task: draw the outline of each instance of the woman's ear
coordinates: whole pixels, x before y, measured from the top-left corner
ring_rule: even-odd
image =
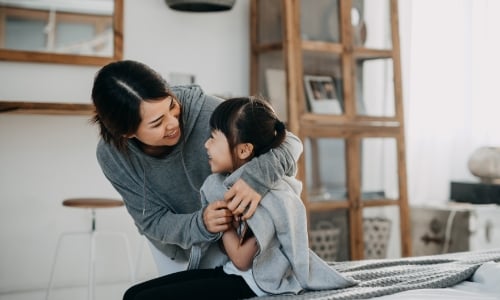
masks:
[[[249,143],[241,143],[237,145],[237,154],[238,158],[242,160],[246,160],[252,158],[253,152],[253,148],[254,148],[253,144]]]
[[[123,134],[122,137],[125,138],[131,139],[132,138],[136,137],[135,134]]]

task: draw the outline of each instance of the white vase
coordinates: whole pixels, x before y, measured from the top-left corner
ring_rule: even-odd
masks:
[[[480,147],[472,153],[468,161],[468,167],[471,173],[476,176],[479,177],[482,182],[487,183],[491,183],[500,184],[500,147]]]

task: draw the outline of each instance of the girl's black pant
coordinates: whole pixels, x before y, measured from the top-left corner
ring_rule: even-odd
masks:
[[[140,300],[193,299],[204,299],[231,300],[251,298],[256,296],[241,276],[225,274],[221,266],[214,269],[207,269],[189,270],[170,274],[138,284],[133,286],[126,291],[123,300]]]

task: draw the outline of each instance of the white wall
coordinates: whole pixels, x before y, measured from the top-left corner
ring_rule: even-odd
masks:
[[[40,289],[47,285],[52,258],[59,233],[68,230],[87,229],[89,225],[87,212],[63,207],[60,203],[64,198],[86,196],[119,197],[102,174],[95,160],[95,148],[98,138],[95,126],[90,125],[86,116],[57,116],[0,114],[0,295],[12,291]],[[209,93],[239,95],[248,94],[249,70],[249,0],[238,0],[230,12],[200,14],[175,12],[167,7],[163,0],[125,0],[124,58],[138,60],[148,64],[168,78],[170,72],[193,73],[197,82]],[[93,77],[98,68],[66,65],[0,62],[0,100],[39,101],[90,103],[90,93]],[[63,247],[62,259],[66,263],[58,270],[57,281],[69,284],[85,284],[85,266],[87,254],[85,241],[75,241]],[[131,219],[123,208],[98,212],[98,228],[125,231],[133,243],[132,248],[134,256],[142,244]],[[98,269],[98,279],[101,283],[127,279],[124,259],[117,249],[119,241],[114,241],[115,250],[111,256],[111,267]],[[154,266],[146,250],[141,273],[142,278],[154,276]],[[74,252],[76,259],[70,260]]]

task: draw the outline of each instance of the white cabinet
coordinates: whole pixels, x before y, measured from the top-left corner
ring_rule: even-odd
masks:
[[[500,206],[493,204],[487,204],[485,205],[466,205],[470,207],[471,213],[469,223],[470,233],[469,242],[470,250],[479,250],[496,248],[500,248]]]
[[[411,207],[412,244],[413,246],[412,252],[414,256],[427,255],[474,250],[480,250],[496,248],[500,248],[500,206],[493,204],[488,204],[482,205],[450,202],[446,205],[437,207]]]

